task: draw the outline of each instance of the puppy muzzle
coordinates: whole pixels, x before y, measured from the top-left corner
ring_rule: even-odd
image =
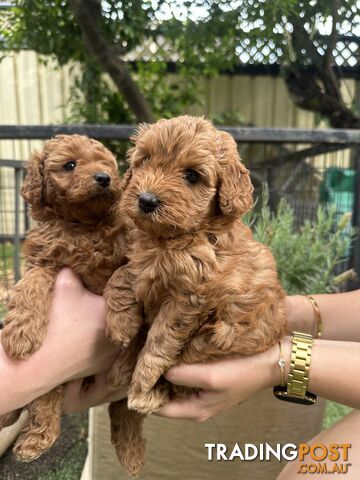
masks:
[[[104,188],[106,188],[109,186],[111,179],[111,178],[107,173],[103,172],[98,172],[94,174],[94,178],[98,185]]]
[[[141,211],[145,213],[150,213],[156,210],[160,203],[160,200],[153,194],[148,192],[144,192],[139,195],[138,204]]]

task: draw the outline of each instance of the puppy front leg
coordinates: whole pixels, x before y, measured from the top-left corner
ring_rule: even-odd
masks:
[[[26,462],[31,461],[39,457],[52,446],[60,434],[61,420],[61,414],[63,405],[64,391],[63,386],[60,386],[55,389],[33,401],[28,407],[28,419],[16,442],[13,450],[15,455],[18,460]]]
[[[116,271],[109,280],[104,291],[104,295],[107,306],[106,333],[108,337],[113,343],[128,346],[131,341],[138,333],[143,321],[140,307],[136,301],[132,288],[132,275],[127,266],[123,266]]]
[[[145,342],[144,334],[141,330],[138,335],[131,341],[128,347],[121,350],[111,367],[107,377],[109,387],[116,390],[129,387],[136,364],[138,355],[142,348]]]
[[[34,267],[25,273],[23,277],[15,286],[12,292],[8,306],[8,312],[4,319],[4,327],[1,334],[1,342],[4,350],[9,357],[19,359],[25,359],[40,348],[46,335],[50,302],[50,294],[53,288],[56,273],[54,268]]]
[[[182,353],[181,360],[187,363],[205,362],[209,360],[232,354],[240,354],[249,355],[266,350],[277,343],[286,331],[286,320],[287,316],[284,299],[284,294],[278,285],[270,283],[271,276],[268,283],[269,288],[252,287],[251,289],[241,288],[230,290],[226,283],[218,285],[216,290],[209,296],[214,305],[215,321],[203,325],[195,337],[191,339]]]
[[[150,413],[155,411],[165,404],[168,399],[167,389],[160,385],[154,388],[159,379],[169,368],[175,364],[180,353],[184,345],[189,338],[199,327],[199,317],[196,311],[189,308],[190,303],[177,303],[173,300],[164,304],[155,318],[149,331],[145,345],[140,354],[132,379],[131,385],[128,396],[128,407],[142,413]]]

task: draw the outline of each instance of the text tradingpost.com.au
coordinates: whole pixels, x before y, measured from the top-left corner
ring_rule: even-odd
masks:
[[[336,443],[326,444],[322,443],[312,444],[302,443],[297,445],[289,443],[271,445],[267,443],[254,444],[248,443],[241,445],[236,443],[230,447],[228,445],[220,443],[206,443],[204,446],[207,452],[207,460],[212,461],[269,461],[275,459],[279,461],[293,461],[297,460],[299,463],[298,474],[336,473],[341,474],[346,474],[351,466],[349,462],[349,456],[351,447],[351,443]]]

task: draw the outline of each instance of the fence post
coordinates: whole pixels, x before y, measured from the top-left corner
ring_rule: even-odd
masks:
[[[15,223],[14,246],[14,268],[15,282],[19,281],[21,276],[20,267],[20,210],[19,212],[20,206],[20,187],[22,180],[22,167],[15,167],[15,203]]]

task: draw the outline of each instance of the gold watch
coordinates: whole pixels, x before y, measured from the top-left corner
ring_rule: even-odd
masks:
[[[282,400],[307,405],[314,405],[317,401],[317,396],[307,391],[313,343],[313,337],[307,334],[298,332],[293,332],[292,339],[292,347],[289,372],[288,376],[287,385],[283,385],[275,386],[273,390],[275,396]]]

